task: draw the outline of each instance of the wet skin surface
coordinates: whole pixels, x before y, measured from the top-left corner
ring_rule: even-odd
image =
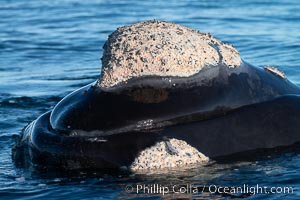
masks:
[[[43,115],[25,129],[23,135],[16,148],[14,158],[17,163],[27,165],[31,162],[40,165],[50,165],[66,168],[115,168],[123,166],[129,166],[142,150],[168,138],[176,138],[185,141],[207,156],[214,159],[219,157],[250,150],[292,145],[300,140],[300,136],[297,132],[300,119],[300,111],[299,88],[287,80],[268,71],[244,63],[240,68],[230,69],[221,65],[217,70],[209,67],[190,79],[169,77],[174,85],[169,84],[160,77],[144,77],[134,80],[123,87],[119,86],[108,91],[103,91],[92,83],[72,93],[63,99],[52,111]],[[148,102],[147,97],[152,98],[153,102]],[[149,85],[138,85],[142,83]],[[213,78],[209,77],[213,74]]]

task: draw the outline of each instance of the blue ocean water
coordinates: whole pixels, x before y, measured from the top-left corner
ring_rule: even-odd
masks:
[[[289,79],[299,85],[300,81],[300,2],[291,0],[237,0],[165,1],[161,0],[143,1],[136,0],[128,1],[115,1],[97,0],[93,1],[65,0],[38,1],[34,0],[1,0],[0,9],[0,145],[0,199],[144,199],[178,198],[223,199],[230,198],[225,195],[199,191],[197,194],[160,194],[145,192],[138,195],[133,191],[128,193],[125,189],[139,185],[154,186],[180,185],[207,186],[213,185],[224,186],[247,186],[286,187],[293,187],[293,193],[263,194],[252,195],[250,199],[300,199],[300,158],[298,153],[287,153],[263,160],[247,162],[236,162],[228,164],[212,164],[203,168],[195,169],[184,172],[174,172],[162,175],[114,175],[102,173],[91,173],[67,174],[63,172],[40,174],[29,170],[19,169],[14,166],[11,159],[11,149],[14,143],[14,137],[30,122],[44,112],[49,110],[68,93],[97,79],[101,68],[102,46],[108,35],[118,27],[140,21],[155,19],[175,22],[205,32],[209,32],[220,40],[233,44],[240,52],[243,59],[257,66],[272,65],[285,72]]]

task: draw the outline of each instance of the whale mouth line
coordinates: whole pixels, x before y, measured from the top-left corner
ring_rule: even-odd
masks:
[[[66,135],[69,137],[79,137],[88,138],[101,137],[115,135],[130,132],[156,132],[167,127],[185,124],[212,119],[214,119],[219,116],[223,116],[223,115],[233,111],[233,109],[225,107],[220,107],[211,112],[203,113],[190,113],[183,116],[179,116],[171,119],[159,120],[155,121],[151,119],[142,120],[134,124],[114,129],[108,130],[95,130],[89,131],[77,129],[73,130]]]

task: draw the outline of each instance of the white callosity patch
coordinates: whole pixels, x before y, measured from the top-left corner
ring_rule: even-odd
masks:
[[[222,62],[230,68],[233,68],[239,66],[241,62],[241,59],[239,53],[232,45],[223,43],[223,44],[219,46],[220,53],[222,56]]]
[[[168,141],[162,141],[155,144],[155,145],[143,150],[130,166],[131,170],[136,172],[146,170],[156,170],[172,168],[187,168],[195,165],[196,164],[203,164],[208,162],[210,159],[196,149],[188,144],[184,141],[176,139],[171,139]]]
[[[125,82],[131,78],[150,75],[161,76],[168,76],[187,77],[198,73],[203,67],[208,65],[215,66],[222,63],[231,68],[240,66],[241,60],[238,51],[230,45],[224,43],[207,33],[203,33],[174,23],[154,21],[147,21],[119,28],[110,35],[104,46],[104,51],[102,59],[102,70],[98,85],[103,88],[109,88],[121,82]]]
[[[281,71],[275,67],[269,66],[265,66],[264,69],[284,79],[286,79],[287,78],[285,74],[283,74],[285,73]]]

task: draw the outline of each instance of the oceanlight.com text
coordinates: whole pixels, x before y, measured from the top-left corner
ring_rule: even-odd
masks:
[[[128,193],[143,194],[159,194],[163,195],[168,194],[199,194],[203,193],[220,194],[229,194],[233,195],[238,194],[248,194],[252,195],[261,194],[291,194],[295,191],[294,187],[289,186],[285,186],[271,187],[259,185],[260,184],[252,185],[245,184],[238,186],[220,186],[212,184],[210,185],[201,185],[185,184],[175,185],[177,184],[172,185],[150,184],[137,184],[135,185],[126,185],[124,190]]]

